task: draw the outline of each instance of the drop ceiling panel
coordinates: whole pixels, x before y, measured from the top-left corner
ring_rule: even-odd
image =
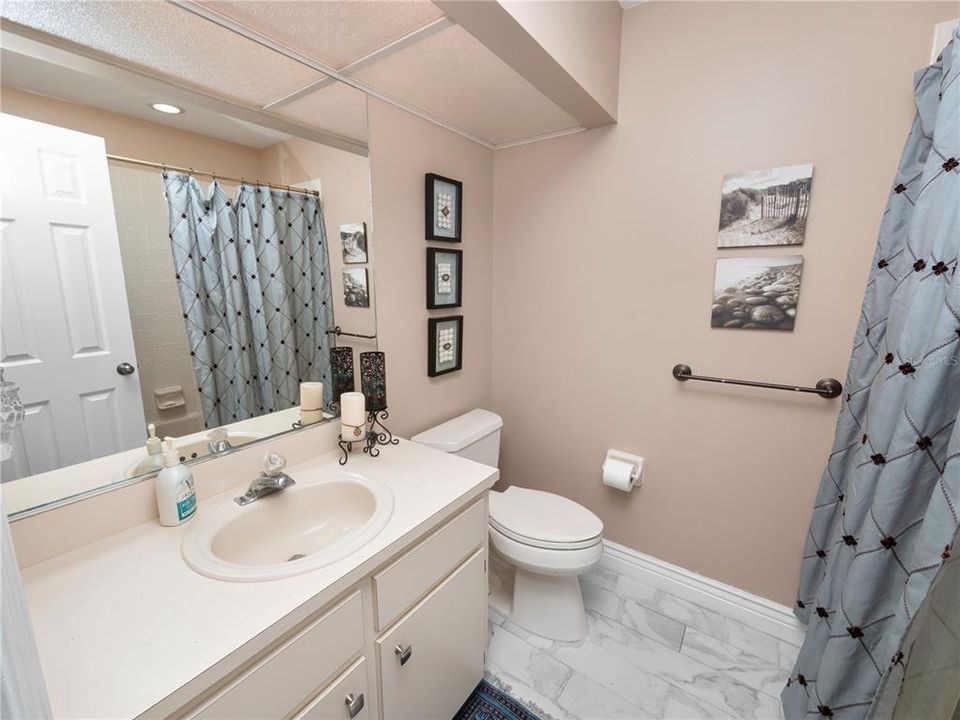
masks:
[[[250,27],[329,66],[340,68],[414,31],[443,16],[442,12],[428,0],[323,0],[278,0],[270,2],[251,2],[247,0],[205,0],[202,4],[234,20]]]
[[[419,42],[358,71],[356,78],[462,129],[495,144],[499,144],[578,127],[578,123],[461,27],[451,26]]]
[[[285,105],[272,113],[291,121],[316,127],[321,127],[326,131],[363,142],[367,142],[367,115],[366,94],[340,82],[332,81],[321,88],[300,99]]]
[[[2,16],[28,27],[75,42],[145,69],[154,74],[158,72],[187,85],[245,104],[261,106],[325,76],[167,2],[3,2]]]

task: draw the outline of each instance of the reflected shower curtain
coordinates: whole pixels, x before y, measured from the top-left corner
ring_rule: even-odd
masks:
[[[205,196],[195,178],[166,170],[163,174],[169,215],[170,237],[183,316],[206,427],[214,427],[298,405],[300,381],[324,381],[325,404],[329,403],[329,337],[326,331],[333,328],[332,294],[325,234],[319,197],[241,184],[236,200],[230,201],[216,180]]]
[[[956,272],[960,235],[960,43],[956,36],[938,62],[915,75],[916,116],[888,202],[853,348],[835,442],[820,485],[805,546],[796,615],[808,625],[807,636],[782,697],[786,718],[832,717],[841,720],[876,716],[874,698],[905,661],[902,643],[908,626],[938,571],[952,552],[960,517],[960,282]]]

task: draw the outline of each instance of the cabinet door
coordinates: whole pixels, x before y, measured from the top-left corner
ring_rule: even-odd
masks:
[[[392,720],[450,720],[482,677],[486,636],[486,549],[481,549],[474,554],[377,641],[381,675],[381,697],[383,717]]]

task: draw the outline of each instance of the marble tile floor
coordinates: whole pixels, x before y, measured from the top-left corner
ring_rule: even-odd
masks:
[[[600,567],[581,578],[588,618],[589,636],[578,642],[556,642],[531,633],[509,621],[501,611],[507,604],[504,583],[495,579],[490,611],[490,639],[487,652],[487,679],[519,699],[544,720],[680,720],[699,718],[774,720],[781,718],[779,696],[797,652],[796,647],[707,609]]]

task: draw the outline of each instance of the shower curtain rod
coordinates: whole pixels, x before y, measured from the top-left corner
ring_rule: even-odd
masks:
[[[276,189],[321,197],[319,191],[311,189],[282,185],[243,178],[233,177],[212,172],[154,162],[106,153],[107,159],[130,164],[165,170],[171,170],[186,173],[190,175],[201,175],[226,181],[260,186],[264,185]]]

